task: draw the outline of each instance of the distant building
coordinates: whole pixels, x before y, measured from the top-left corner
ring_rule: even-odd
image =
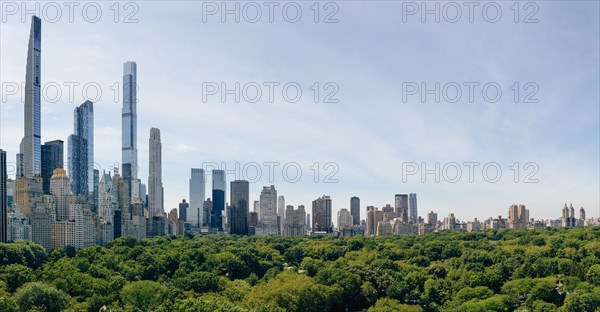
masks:
[[[205,174],[203,169],[193,168],[191,170],[191,177],[189,181],[189,208],[186,215],[185,220],[190,223],[193,228],[207,227],[210,219],[208,218],[209,214],[204,214],[204,204],[206,200],[205,187],[206,189]]]
[[[573,227],[577,225],[576,222],[574,210],[574,209],[571,203],[567,209],[567,205],[566,202],[562,210],[562,227]]]
[[[353,217],[350,213],[347,208],[342,208],[337,214],[337,225],[339,230],[341,230],[347,228],[351,228],[353,225]]]
[[[12,242],[18,240],[31,240],[31,226],[29,220],[25,215],[26,214],[21,213],[20,209],[18,205],[14,205],[12,212],[8,213],[8,238],[7,242]]]
[[[467,232],[477,231],[482,229],[481,222],[476,219],[478,218],[476,218],[472,221],[468,221],[467,224],[467,229],[466,227]]]
[[[0,243],[8,242],[8,236],[7,227],[8,223],[7,216],[8,209],[7,190],[7,169],[6,152],[0,149]]]
[[[416,224],[418,223],[418,219],[417,198],[417,194],[413,193],[409,193],[409,207],[408,211],[409,211],[408,217],[411,224]]]
[[[53,171],[58,168],[63,168],[64,164],[64,142],[61,140],[53,140],[55,141],[50,141],[41,146],[41,150],[42,154],[41,159],[41,172],[43,183],[43,188],[44,194],[50,194],[50,179],[53,175]]]
[[[228,216],[229,232],[230,234],[243,235],[248,235],[249,221],[248,223],[249,207],[249,182],[244,180],[231,181],[230,190],[230,211]]]
[[[280,232],[277,226],[277,192],[273,184],[270,186],[264,186],[261,192],[260,197],[260,202],[259,217],[258,222],[255,228],[255,235],[276,235]]]
[[[367,208],[367,229],[365,235],[370,236],[375,236],[377,233],[377,227],[379,222],[384,220],[383,219],[383,213],[376,208],[371,206]]]
[[[185,221],[183,222],[187,222],[187,211],[189,207],[189,203],[186,202],[186,199],[182,199],[182,201],[179,205],[179,219]]]
[[[409,204],[409,198],[407,194],[396,194],[395,197],[395,210],[396,214],[401,221],[405,223],[409,222],[408,214]]]
[[[353,220],[353,225],[355,226],[359,226],[360,224],[360,198],[355,196],[352,196],[350,200],[350,212],[352,216]]]
[[[225,210],[226,179],[224,170],[212,170],[212,206],[210,218],[210,227],[209,231],[212,233],[221,233],[224,231],[223,224],[223,213]]]
[[[149,165],[148,188],[148,218],[150,219],[155,216],[162,216],[164,213],[164,192],[162,180],[162,145],[160,131],[158,128],[150,128],[149,149]]]
[[[285,216],[286,215],[283,234],[285,236],[298,236],[305,235],[306,221],[306,216],[305,207],[302,205],[298,206],[298,209],[294,210],[294,206],[288,205],[286,208]]]
[[[313,231],[316,231],[328,233],[333,233],[332,220],[332,201],[330,197],[323,195],[312,202]]]
[[[508,213],[508,227],[514,229],[526,229],[528,224],[528,216],[529,214],[527,210],[524,205],[510,205]]]
[[[427,224],[430,225],[436,225],[438,221],[438,215],[432,211],[431,212],[427,214]]]

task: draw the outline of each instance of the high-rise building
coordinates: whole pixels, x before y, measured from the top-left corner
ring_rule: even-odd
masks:
[[[260,197],[260,201],[259,218],[257,226],[255,231],[256,235],[277,235],[279,231],[277,227],[277,192],[273,184],[270,186],[264,186],[261,192]]]
[[[278,216],[280,233],[283,234],[283,229],[285,222],[285,215],[286,211],[285,198],[283,195],[279,195],[281,196],[278,196],[277,207],[277,214]]]
[[[244,180],[231,181],[230,198],[230,212],[228,217],[229,231],[230,234],[244,235],[248,235],[248,230],[249,224],[248,220],[249,210],[249,182]]]
[[[41,175],[37,175],[32,177],[22,177],[15,181],[15,202],[20,208],[22,213],[24,213],[28,218],[32,218],[32,212],[35,208],[37,204],[42,201],[43,192]]]
[[[213,203],[211,212],[210,227],[209,231],[214,233],[223,232],[223,212],[225,209],[226,201],[225,203],[226,185],[226,178],[224,170],[212,170],[212,199]]]
[[[112,224],[114,212],[117,207],[116,195],[113,189],[113,184],[111,176],[109,173],[103,172],[102,177],[100,180],[98,190],[98,216],[104,221],[106,221]]]
[[[187,212],[189,207],[189,203],[186,202],[186,199],[182,199],[182,201],[179,205],[179,219],[185,221],[183,222],[187,222]]]
[[[579,213],[579,220],[584,220],[586,219],[586,215],[585,210],[583,207],[581,207]]]
[[[7,225],[8,227],[7,218],[7,173],[6,152],[0,149],[0,243],[8,242]]]
[[[379,222],[383,221],[383,213],[378,209],[372,206],[368,206],[370,207],[367,207],[367,221],[366,219],[367,226],[367,230],[364,234],[368,236],[373,236],[377,235],[377,229]]]
[[[352,196],[350,200],[350,212],[352,216],[353,220],[353,225],[355,226],[359,226],[360,224],[360,198],[355,196]]]
[[[69,214],[70,194],[71,196],[69,178],[66,173],[64,169],[59,168],[54,170],[54,172],[50,182],[50,191],[52,195],[54,205],[54,209],[57,221],[61,221],[69,219]]]
[[[31,227],[29,219],[22,213],[17,205],[15,205],[12,212],[8,213],[7,217],[10,221],[8,225],[7,238],[8,242],[12,242],[18,240],[31,240]]]
[[[312,216],[313,220],[312,225],[315,232],[333,233],[332,220],[332,201],[330,197],[323,195],[312,202]]]
[[[571,203],[569,207],[568,208],[566,202],[565,204],[562,211],[562,227],[572,227],[577,225],[577,223],[575,217],[574,209]]]
[[[351,228],[353,224],[353,217],[348,209],[344,208],[342,208],[337,214],[337,225],[339,230],[341,230],[347,228]]]
[[[253,212],[256,212],[258,214],[260,210],[260,202],[257,200],[255,200],[253,204]]]
[[[396,194],[395,197],[395,211],[399,219],[404,223],[408,223],[409,221],[408,215],[409,205],[409,196],[406,194]]]
[[[88,100],[74,110],[74,133],[68,137],[68,165],[71,184],[71,190],[74,195],[84,195],[92,204],[94,197],[94,173],[93,150],[93,103]]]
[[[123,70],[123,95],[122,118],[122,178],[131,182],[137,180],[138,167],[137,142],[137,64],[132,61],[124,63]]]
[[[410,224],[418,224],[418,219],[417,198],[417,194],[413,193],[410,193],[409,196],[408,217]]]
[[[53,175],[53,171],[58,168],[63,168],[64,164],[64,147],[63,149],[64,142],[61,140],[55,140],[44,143],[41,148],[42,157],[41,160],[41,174],[43,182],[43,188],[44,194],[50,194],[50,179]]]
[[[433,226],[437,224],[438,219],[438,215],[432,211],[431,212],[427,214],[427,224]]]
[[[24,135],[20,147],[20,156],[16,158],[22,167],[22,176],[31,177],[41,174],[41,22],[40,18],[36,16],[32,16],[27,58],[25,85],[24,122]]]
[[[186,219],[193,227],[197,228],[204,227],[209,227],[206,219],[207,215],[204,214],[204,203],[206,199],[205,192],[205,175],[203,169],[191,168],[191,177],[189,181],[189,208],[187,211]]]
[[[149,166],[148,189],[148,218],[150,219],[155,216],[162,216],[164,212],[162,174],[162,146],[160,134],[160,130],[157,128],[151,128],[150,132],[149,147]]]
[[[294,210],[294,207],[290,205],[286,206],[284,229],[282,233],[283,236],[298,236],[305,235],[306,227],[306,216],[305,207],[302,205],[298,206],[298,209]]]
[[[311,214],[306,214],[306,231],[309,232],[312,230],[311,218]],[[302,204],[302,208],[304,209],[304,207]]]
[[[510,205],[508,213],[508,227],[515,229],[527,229],[528,219],[528,214],[527,210],[524,205]]]

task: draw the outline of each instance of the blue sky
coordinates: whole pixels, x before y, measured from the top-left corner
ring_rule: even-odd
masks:
[[[310,206],[312,200],[324,193],[333,197],[334,211],[349,207],[350,196],[360,196],[362,209],[368,205],[380,207],[393,202],[394,193],[418,193],[420,216],[432,210],[443,216],[453,211],[460,220],[505,215],[510,204],[526,204],[533,218],[558,218],[564,202],[586,208],[589,216],[598,216],[600,201],[599,3],[594,1],[564,1],[538,2],[537,23],[514,23],[510,3],[500,2],[502,16],[497,23],[486,22],[477,8],[473,24],[464,15],[458,23],[420,21],[419,16],[410,16],[402,23],[402,2],[368,1],[336,2],[338,23],[314,23],[309,2],[299,2],[304,14],[297,24],[278,18],[271,24],[264,15],[258,23],[222,21],[215,15],[202,22],[202,2],[138,2],[137,23],[114,23],[110,3],[102,4],[103,14],[98,23],[87,23],[76,8],[73,24],[64,15],[56,24],[43,19],[42,68],[43,83],[94,82],[101,86],[102,96],[95,104],[95,160],[99,167],[106,170],[120,160],[120,98],[115,103],[111,86],[122,80],[122,63],[132,60],[138,63],[138,144],[141,180],[147,181],[149,128],[161,128],[163,148],[163,177],[166,210],[175,207],[182,198],[188,198],[189,168],[212,162],[241,163],[279,162],[273,183],[289,204]],[[202,82],[233,83],[298,82],[304,94],[298,103],[287,102],[277,95],[274,104],[264,100],[257,103],[222,101],[215,95],[202,102]],[[0,27],[0,77],[3,84],[24,81],[29,22],[9,15]],[[402,102],[402,85],[409,82],[444,85],[451,82],[498,83],[504,93],[496,104],[485,101],[477,87],[473,103],[468,102],[465,86],[461,101],[436,103],[430,95],[424,103],[417,94]],[[55,103],[42,102],[42,140],[65,139],[72,131],[72,110],[84,101],[80,86],[75,88],[75,100],[69,102],[64,85],[62,99]],[[467,167],[462,166],[463,176],[457,183],[436,182],[431,174],[423,184],[419,176],[410,176],[402,182],[402,163],[436,164],[478,162],[473,183],[468,183]],[[12,162],[23,134],[23,107],[18,96],[8,96],[1,108],[1,147],[8,152]],[[318,103],[312,102],[312,83],[336,83],[338,103],[323,103],[323,89]],[[532,90],[522,90],[517,104],[509,87],[515,83],[535,82],[537,103],[523,103],[523,97]],[[280,176],[283,163],[298,162],[304,174],[298,183],[289,183]],[[484,181],[481,171],[483,164],[495,162],[502,168],[502,176],[496,184]],[[327,162],[336,162],[338,183],[323,183]],[[251,184],[251,200],[257,200],[262,185],[270,185],[265,165],[262,180]],[[523,183],[527,162],[537,163],[536,183]],[[320,182],[315,184],[310,166],[316,162],[320,164]],[[519,183],[514,183],[510,165],[520,163]],[[519,16],[521,22],[528,12],[522,7]]]

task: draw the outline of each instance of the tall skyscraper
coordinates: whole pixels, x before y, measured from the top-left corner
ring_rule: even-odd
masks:
[[[179,219],[185,221],[183,222],[187,222],[187,212],[189,207],[189,203],[186,202],[186,199],[182,199],[182,201],[183,202],[179,203],[179,212],[178,210],[179,215]]]
[[[99,182],[98,199],[98,216],[104,221],[112,223],[114,212],[117,207],[117,196],[113,188],[113,184],[111,176],[109,173],[103,172],[102,177]]]
[[[231,181],[230,198],[230,212],[228,217],[229,231],[230,234],[244,235],[248,235],[248,230],[249,224],[248,220],[249,210],[249,182],[244,180]]]
[[[323,195],[312,202],[312,209],[313,221],[312,223],[314,231],[320,231],[328,233],[333,233],[332,222],[332,201],[330,197]]]
[[[135,62],[130,61],[123,64],[123,96],[122,119],[122,178],[131,182],[137,180],[138,165],[137,144],[137,66]]]
[[[351,228],[353,224],[353,217],[348,209],[344,208],[342,208],[339,212],[338,210],[337,219],[337,226],[339,230],[341,230],[347,228]]]
[[[68,137],[68,159],[69,175],[71,179],[71,190],[74,195],[84,195],[92,204],[94,196],[94,176],[93,153],[93,103],[88,100],[74,110],[74,133]]]
[[[7,237],[7,184],[7,171],[6,156],[6,152],[0,149],[0,243],[7,242],[8,238]]]
[[[408,211],[409,209],[409,196],[406,194],[396,194],[395,197],[395,209],[396,215],[400,218],[401,222],[405,223],[409,223]]]
[[[41,148],[42,157],[41,160],[41,174],[43,182],[43,188],[44,194],[50,194],[50,179],[53,175],[53,171],[58,168],[63,168],[64,164],[64,147],[63,149],[64,142],[61,140],[55,140],[44,143]]]
[[[198,228],[203,227],[207,227],[208,225],[205,221],[203,210],[204,212],[204,203],[206,199],[205,192],[205,175],[203,169],[191,168],[191,177],[189,181],[189,208],[187,212],[186,220],[194,227]]]
[[[149,166],[148,189],[148,218],[151,218],[155,216],[163,216],[164,210],[162,176],[162,147],[160,134],[160,130],[156,128],[151,128],[150,132],[149,147]]]
[[[27,57],[25,85],[24,122],[24,135],[20,147],[20,155],[17,159],[22,162],[23,176],[30,177],[41,174],[41,73],[41,22],[40,18],[36,16],[32,16],[31,26]]]
[[[277,214],[278,216],[280,233],[283,234],[283,231],[285,223],[285,213],[286,211],[285,198],[282,194],[278,197],[277,206]]]
[[[352,216],[353,220],[353,222],[352,222],[354,226],[359,226],[360,224],[360,198],[355,196],[354,196],[350,198],[350,212]]]
[[[277,235],[279,231],[277,224],[277,192],[273,184],[270,186],[264,186],[261,192],[260,197],[260,201],[259,218],[258,223],[256,227],[255,234],[258,235]]]
[[[212,170],[212,199],[213,203],[212,208],[210,222],[210,232],[223,232],[223,220],[222,215],[225,208],[226,178],[224,170]]]
[[[409,193],[409,204],[408,208],[409,214],[408,213],[409,221],[412,224],[416,224],[418,223],[418,219],[417,198],[417,194],[413,193]]]
[[[294,210],[294,206],[288,205],[286,208],[284,229],[282,233],[283,236],[298,236],[305,235],[306,221],[306,213],[303,205],[298,206],[298,210]]]
[[[528,224],[528,212],[524,205],[510,205],[508,213],[508,227],[516,229],[526,229]]]

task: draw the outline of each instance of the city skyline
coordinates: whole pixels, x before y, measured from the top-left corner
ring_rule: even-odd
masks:
[[[172,112],[160,110],[159,102],[172,102],[160,97],[153,99],[150,92],[139,98],[140,125],[137,129],[144,133],[154,121],[161,121],[156,126],[163,129],[164,158],[165,210],[176,207],[182,198],[188,198],[188,171],[206,162],[247,162],[255,161],[260,164],[267,161],[278,161],[282,164],[295,161],[301,163],[305,181],[296,184],[287,182],[279,178],[272,183],[263,180],[250,184],[251,200],[257,199],[261,188],[266,185],[274,184],[280,193],[286,196],[286,202],[295,206],[307,205],[321,194],[329,194],[333,200],[333,216],[342,208],[350,208],[348,200],[353,194],[361,198],[361,215],[367,205],[382,207],[386,204],[393,204],[393,193],[419,193],[420,215],[425,218],[424,212],[432,210],[444,215],[448,212],[453,212],[462,219],[484,218],[506,213],[506,207],[515,202],[523,202],[532,210],[532,218],[556,218],[555,209],[560,208],[564,201],[574,201],[585,207],[592,216],[596,214],[598,205],[597,192],[598,180],[585,172],[594,172],[597,155],[595,132],[587,130],[588,137],[581,137],[582,143],[574,146],[565,143],[564,148],[575,149],[562,155],[556,163],[546,158],[539,161],[540,173],[540,182],[535,184],[514,183],[509,168],[517,159],[521,164],[535,159],[526,156],[533,151],[526,149],[516,151],[523,153],[514,159],[504,157],[487,157],[483,154],[473,153],[460,140],[456,141],[459,152],[446,161],[466,161],[482,159],[482,163],[489,161],[498,161],[505,171],[505,177],[499,185],[480,181],[474,184],[464,183],[423,183],[413,180],[403,184],[400,179],[400,167],[397,161],[381,161],[391,157],[380,157],[387,151],[399,159],[407,161],[426,161],[428,165],[433,166],[428,157],[403,156],[398,150],[389,150],[393,142],[386,133],[369,137],[382,144],[375,146],[364,145],[362,149],[377,151],[364,156],[356,155],[353,161],[339,155],[346,149],[324,132],[324,138],[329,138],[332,147],[319,147],[318,158],[302,152],[295,155],[285,151],[306,149],[307,145],[285,145],[281,150],[265,151],[271,145],[252,140],[254,147],[242,141],[250,135],[265,135],[271,127],[240,133],[238,129],[229,129],[229,123],[222,123],[218,129],[232,138],[226,138],[216,133],[217,138],[191,140],[177,137],[185,136],[193,120],[176,109]],[[105,98],[97,104],[97,139],[102,138],[102,149],[96,148],[97,161],[107,170],[118,158],[118,148],[114,149],[121,131],[118,125],[120,103],[113,103]],[[147,58],[140,55],[140,51],[126,46],[118,58],[111,58],[111,62],[91,68],[98,72],[98,79],[90,77],[94,72],[85,74],[87,78],[79,81],[118,81],[123,73],[119,73],[122,63],[132,60],[140,64],[140,88],[146,92],[163,79],[151,73],[155,70]],[[15,76],[14,81],[22,81],[25,59],[21,57],[11,58],[11,54],[23,52],[19,48],[27,40],[19,36],[29,31],[26,24],[6,24],[9,35],[2,37],[2,79],[10,79],[13,65],[20,70]],[[77,103],[48,104],[42,100],[42,139],[46,141],[58,139],[65,140],[70,129],[61,129],[53,119],[73,110]],[[14,155],[18,150],[18,135],[12,135],[23,128],[10,126],[19,123],[19,103],[10,102],[2,107],[2,148],[7,151],[9,162],[14,161]],[[309,168],[315,160],[321,166],[331,161],[339,163],[338,184],[311,183],[312,172]],[[249,114],[248,108],[235,103],[218,104],[225,108],[217,109],[218,116],[225,120],[243,120],[246,115],[256,117],[255,113]],[[45,77],[53,77],[44,81],[70,81],[66,74],[61,73],[45,53],[43,59]],[[58,42],[44,40],[44,50],[62,48],[59,32],[73,29],[59,24],[47,24],[44,31],[52,31]],[[138,178],[144,180],[148,177],[147,156],[148,145],[140,144],[140,173]],[[165,125],[163,119],[157,117],[160,112],[176,121],[180,118],[185,127],[169,124]],[[198,107],[207,110],[214,110],[214,105],[197,104],[188,115],[198,115]],[[421,144],[428,146],[440,142],[435,139],[427,141],[431,134],[420,136]],[[273,113],[280,109],[292,117],[296,110],[277,105],[272,107]],[[330,110],[322,103],[318,105],[310,104],[311,108],[328,109],[328,114],[338,113],[337,109]],[[515,145],[494,140],[502,147],[523,147],[525,142]],[[264,115],[265,104],[250,106]],[[287,135],[286,140],[300,138],[296,134],[280,130]],[[545,143],[546,151],[563,146]],[[285,139],[273,133],[271,139],[279,143]],[[249,75],[240,75],[237,81],[251,79]],[[77,70],[68,70],[75,77],[81,77]],[[208,75],[205,80],[223,78]],[[183,98],[189,99],[189,92],[182,92]],[[415,147],[412,138],[408,138],[409,145]],[[360,139],[366,137],[353,131]],[[263,119],[251,119],[259,124]],[[276,124],[278,129],[285,129],[281,124]],[[202,125],[205,119],[200,118],[198,124]],[[109,48],[100,48],[103,54]],[[553,179],[548,173],[557,173]],[[321,181],[325,174],[321,168]],[[210,128],[209,124],[199,132]],[[227,177],[226,181],[232,181],[233,177]],[[577,115],[574,120],[580,120],[581,116]],[[106,89],[112,84],[104,84]],[[594,97],[588,98],[592,104]],[[48,123],[43,119],[48,116]],[[216,149],[210,146],[221,146]],[[17,40],[9,42],[13,37]],[[592,130],[597,126],[591,125]]]

